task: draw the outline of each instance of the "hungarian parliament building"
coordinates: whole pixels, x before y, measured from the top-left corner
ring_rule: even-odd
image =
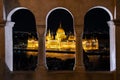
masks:
[[[45,41],[46,47],[45,45],[46,49],[46,50],[50,50],[61,51],[75,51],[76,43],[76,38],[74,34],[67,35],[65,34],[65,30],[62,28],[61,23],[56,32],[56,34],[54,37],[52,33],[51,35],[52,32],[50,32],[50,29],[46,35],[46,43]],[[82,39],[82,45],[84,50],[86,51],[91,50],[95,50],[99,49],[99,43],[97,38],[91,37],[93,38],[87,39],[88,38]],[[38,41],[34,38],[30,38],[32,39],[28,39],[27,44],[27,49],[37,49],[38,47]]]

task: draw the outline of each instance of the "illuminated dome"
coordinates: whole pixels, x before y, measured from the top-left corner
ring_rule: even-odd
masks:
[[[61,40],[66,38],[65,32],[63,28],[61,27],[61,23],[60,26],[57,31],[56,34],[55,39],[57,40]]]
[[[57,31],[57,33],[65,33],[64,29],[61,27],[61,24]]]

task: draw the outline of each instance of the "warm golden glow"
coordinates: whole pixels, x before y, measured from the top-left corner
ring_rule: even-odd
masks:
[[[28,39],[27,44],[27,49],[38,49],[38,41],[33,38],[32,39]]]
[[[65,35],[65,32],[61,25],[61,23],[57,31],[56,30],[55,40],[53,37],[50,33],[50,30],[48,33],[46,37],[46,50],[64,50],[75,51],[75,42],[76,44],[75,39],[76,39],[74,35],[69,35],[67,39],[67,35]]]
[[[75,53],[76,43],[76,37],[73,35],[66,35],[64,30],[61,26],[61,23],[60,25],[57,31],[56,30],[56,35],[54,36],[50,33],[50,29],[48,32],[46,36],[46,44],[45,42],[46,46],[45,44],[46,50],[50,50],[53,51],[51,50],[60,51],[74,51]],[[94,50],[98,50],[99,48],[98,39],[96,38],[86,39],[86,38],[82,40],[82,45],[81,45],[85,51]],[[28,39],[27,49],[39,50],[38,49],[38,41],[36,39],[32,38]],[[36,55],[36,53],[28,53],[31,55]],[[47,56],[52,56],[50,55],[54,56],[56,55],[50,54],[52,55],[47,54]],[[59,56],[60,58],[60,55]]]
[[[29,38],[27,42],[27,49],[30,50],[38,50],[38,40],[37,40],[34,38]],[[30,52],[32,51],[27,51],[27,55],[30,56],[31,55],[35,56],[39,53],[35,51]]]
[[[46,40],[52,40],[54,38],[53,35],[52,36],[49,29],[47,36],[46,35]]]
[[[99,49],[99,45],[98,40],[97,38],[93,38],[91,39],[83,39],[82,42],[83,49],[86,51],[91,50],[98,50]]]
[[[60,40],[60,41],[66,38],[65,32],[63,28],[61,27],[61,23],[60,26],[57,31],[55,37],[56,40]]]
[[[64,54],[58,53],[46,53],[46,57],[57,58],[62,60],[73,59],[75,58],[75,54],[71,54],[65,53]]]

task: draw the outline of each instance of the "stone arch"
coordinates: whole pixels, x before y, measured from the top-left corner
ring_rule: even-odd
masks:
[[[101,8],[101,12],[104,12],[103,14],[105,14],[103,15],[107,17],[103,18],[100,19],[104,22],[105,22],[104,25],[105,23],[107,27],[105,28],[104,26],[104,29],[108,31],[105,32],[109,32],[109,36],[108,34],[109,40],[109,50],[110,52],[109,51],[110,54],[109,56],[110,58],[109,62],[110,60],[110,66],[109,64],[110,68],[110,71],[114,71],[116,68],[116,61],[115,57],[116,53],[115,46],[115,26],[112,20],[113,20],[113,16],[111,12],[106,8],[102,6],[97,6],[90,8],[86,14],[85,17],[84,22],[84,28],[85,27],[87,26],[85,25],[91,24],[89,23],[87,24],[85,21],[85,19],[86,21],[88,16],[86,15],[90,13],[90,10],[92,13],[92,11],[96,12],[93,10],[98,9],[100,10]],[[92,17],[95,18],[97,18],[95,17],[99,18],[103,16],[98,17],[96,15],[98,14],[95,15],[91,14],[92,15],[91,19]],[[88,29],[88,32],[90,28],[85,29],[85,28],[84,29],[84,31]],[[93,22],[97,20],[94,19],[93,20]],[[94,26],[95,30],[98,30],[95,28]],[[100,23],[101,21],[98,20]],[[92,26],[95,24],[93,23],[94,24],[90,26]],[[100,27],[99,25],[98,27]],[[91,22],[92,20],[91,21],[89,20]]]
[[[14,13],[18,10],[23,9],[28,9],[24,7],[16,7],[18,8],[13,8],[15,9],[11,10],[7,17],[7,21],[11,21],[11,18]]]
[[[89,11],[96,8],[100,8],[104,10],[109,14],[110,18],[110,20],[113,20],[113,16],[109,9],[105,8],[107,7],[100,6],[96,6],[91,8],[87,11]]]
[[[48,13],[46,17],[46,23],[48,18],[50,14],[50,13],[57,9],[62,9],[68,11],[71,15],[73,19],[74,19],[74,18],[72,14],[67,8],[61,7],[58,7],[51,9]]]
[[[70,31],[75,35],[75,31],[74,31],[74,20],[73,20],[74,19],[72,13],[69,10],[63,7],[57,7],[53,9],[48,12],[47,16],[46,16],[46,32],[50,29],[50,30],[53,30],[52,32],[55,32],[53,33],[54,36],[55,37],[57,31],[58,30],[59,26],[62,26],[64,32],[65,31],[65,33],[64,34],[67,34],[68,31],[66,30],[66,28],[65,28],[65,23],[68,24],[68,26],[66,26],[68,30],[68,27],[70,27],[71,29]],[[67,17],[64,19],[69,18],[68,20],[69,21],[69,23],[64,21],[63,18],[58,17],[58,18],[55,18],[55,15],[57,17],[58,15],[60,15],[61,17],[63,17],[63,15],[66,15]],[[50,24],[50,21],[52,23],[52,21],[55,22],[55,25],[53,25],[51,28],[50,25],[52,25],[52,24]],[[48,68],[49,70],[52,70],[52,69],[50,69],[49,67]],[[58,12],[61,12],[61,14],[59,14]],[[60,69],[61,71],[62,69],[61,69],[58,67],[59,69],[58,70]],[[51,18],[54,17],[55,19]],[[57,26],[56,28],[55,26]],[[54,28],[54,30],[52,28]],[[74,68],[74,65],[73,65]],[[51,16],[53,16],[51,17]],[[55,21],[55,20],[57,20]],[[55,70],[53,69],[53,70]],[[54,14],[54,15],[53,14]],[[61,15],[62,15],[62,16]],[[67,15],[68,15],[68,16]],[[70,23],[71,23],[71,24]],[[70,24],[70,25],[69,24]],[[47,33],[46,33],[47,34]],[[75,63],[74,63],[75,64]],[[49,66],[49,65],[48,65]],[[64,70],[64,69],[63,70]]]
[[[34,20],[33,22],[35,23],[33,23],[35,28],[36,28],[35,19],[33,13],[31,11],[24,7],[16,7],[18,8],[13,8],[15,9],[11,10],[7,17],[7,21],[5,27],[5,61],[10,71],[13,71],[14,70],[13,65],[14,65],[13,62],[13,28],[15,28],[14,25],[15,27],[16,23],[14,19],[13,21],[13,15],[17,12],[21,10],[25,10],[27,13],[27,11],[30,12],[30,15],[31,13]],[[17,28],[21,29],[20,31],[24,30],[25,28],[27,27],[21,27],[24,28],[24,29],[22,29],[19,27],[16,28],[17,32],[19,30]],[[28,31],[30,29],[26,30],[28,29],[25,30]],[[35,30],[36,32],[36,29]]]

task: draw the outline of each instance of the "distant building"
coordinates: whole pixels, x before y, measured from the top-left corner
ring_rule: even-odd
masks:
[[[49,30],[47,35],[46,36],[46,49],[49,50],[67,50],[72,51],[70,50],[75,51],[75,36],[73,35],[69,35],[67,39],[67,35],[66,35],[64,30],[61,25],[62,24],[60,24],[56,32],[55,38],[54,40],[54,36],[50,33],[50,30]]]

